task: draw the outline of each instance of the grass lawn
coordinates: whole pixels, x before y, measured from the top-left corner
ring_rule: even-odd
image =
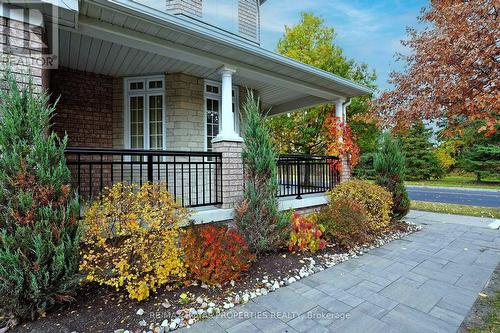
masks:
[[[467,317],[462,324],[459,332],[476,333],[496,333],[500,332],[500,266],[498,266],[493,273],[491,279],[485,288],[483,289]]]
[[[500,218],[500,208],[471,206],[465,205],[442,203],[437,203],[411,200],[411,209],[434,212],[443,213],[463,215],[484,217],[495,218]]]
[[[490,310],[485,316],[483,325],[479,327],[471,327],[467,330],[471,333],[492,333],[500,331],[500,291],[496,291],[496,293],[493,299],[489,299],[485,300],[486,306]]]
[[[465,187],[469,188],[490,189],[496,189],[500,190],[500,177],[489,178],[485,178],[483,182],[477,183],[474,175],[470,174],[453,174],[444,177],[440,179],[433,180],[415,181],[406,181],[405,183],[408,185],[438,186],[449,187]]]

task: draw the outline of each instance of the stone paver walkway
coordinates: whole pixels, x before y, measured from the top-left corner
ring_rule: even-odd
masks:
[[[229,332],[347,332],[351,333],[386,332],[455,332],[471,308],[478,294],[489,279],[500,259],[500,231],[468,225],[437,222],[435,216],[433,220],[422,218],[413,220],[424,224],[424,229],[401,240],[394,241],[359,258],[353,259],[303,279],[269,294],[254,299],[245,305],[236,307],[219,317],[205,320],[181,332]]]

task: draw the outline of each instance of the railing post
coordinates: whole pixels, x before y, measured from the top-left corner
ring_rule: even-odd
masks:
[[[154,183],[153,182],[153,156],[150,154],[148,154],[147,157],[147,179],[150,184]]]
[[[297,190],[298,194],[296,198],[297,199],[302,199],[301,194],[301,167],[300,158],[297,158]]]

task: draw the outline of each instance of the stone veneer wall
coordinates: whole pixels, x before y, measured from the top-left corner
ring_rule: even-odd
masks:
[[[222,208],[233,208],[236,202],[242,197],[243,191],[243,164],[241,154],[243,142],[221,141],[213,143],[213,151],[222,153],[222,161],[223,169],[218,171],[220,176],[222,177]]]
[[[11,63],[13,72],[20,83],[27,83],[28,76],[21,76],[23,75],[30,74],[33,83],[35,87],[35,91],[41,91],[41,88],[46,88],[46,84],[44,78],[45,73],[41,65],[36,59],[42,55],[43,51],[43,27],[33,25],[4,17],[0,17],[0,67],[0,73],[1,75],[8,60]]]
[[[51,71],[51,92],[53,100],[60,97],[53,120],[53,130],[60,135],[68,134],[69,142],[68,146],[81,147],[108,148],[113,147],[113,77],[63,68]]]
[[[204,96],[203,92],[204,86],[204,79],[180,73],[169,74],[166,75],[166,107],[167,149],[172,150],[205,151],[205,129]]]
[[[346,157],[342,158],[342,170],[340,176],[340,181],[343,182],[349,180],[351,177],[351,170],[348,158],[344,158]]]
[[[112,144],[113,148],[120,149],[124,149],[124,93],[123,78],[114,78],[112,85],[112,130]]]

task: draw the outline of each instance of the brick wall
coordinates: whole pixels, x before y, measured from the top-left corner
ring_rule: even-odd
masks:
[[[113,78],[108,76],[98,74],[90,73],[64,68],[51,71],[51,94],[54,99],[60,96],[56,111],[56,115],[53,119],[53,128],[58,134],[62,135],[67,132],[69,139],[69,146],[82,147],[108,148],[113,146]]]

